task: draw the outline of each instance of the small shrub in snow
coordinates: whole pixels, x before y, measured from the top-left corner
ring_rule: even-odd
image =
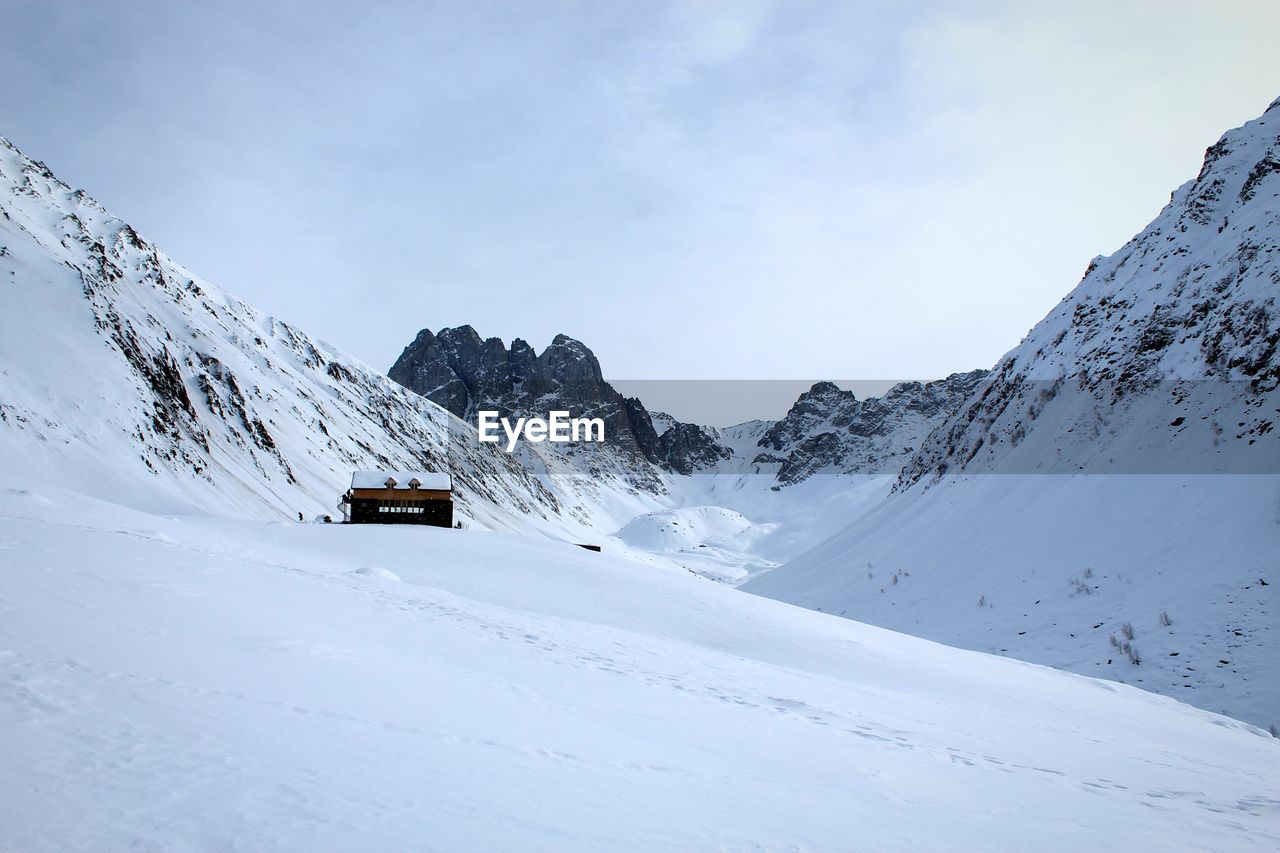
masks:
[[[1159,618],[1159,621],[1162,626],[1171,626],[1172,621],[1167,612],[1166,611],[1162,611]]]
[[[1084,578],[1088,579],[1093,577],[1093,571],[1091,567],[1086,567],[1083,573]]]
[[[980,596],[980,597],[977,603],[978,607],[982,607],[986,606],[986,601],[985,594]]]
[[[1126,640],[1133,640],[1135,635],[1132,625],[1126,622],[1122,625],[1121,630],[1122,635],[1124,636]]]

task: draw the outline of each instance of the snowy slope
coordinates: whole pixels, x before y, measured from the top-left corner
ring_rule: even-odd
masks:
[[[1276,614],[1280,612],[1280,478],[1267,476],[1102,475],[1069,477],[1011,475],[972,478],[893,496],[876,506],[835,537],[784,566],[743,586],[748,591],[951,644],[1130,683],[1260,725],[1280,727],[1280,639]]]
[[[478,445],[471,428],[350,357],[227,295],[176,264],[82,192],[72,190],[0,137],[0,439],[0,454],[7,475],[26,474],[143,507],[174,507],[246,516],[331,513],[353,470],[369,467],[453,471],[460,515],[481,524],[506,529],[540,529],[568,537],[583,525],[564,514],[555,495],[526,468],[490,445]]]
[[[660,510],[638,516],[630,521],[615,534],[616,538],[631,548],[663,555],[705,577],[736,583],[752,575],[774,568],[779,564],[763,558],[751,558],[753,547],[761,539],[776,531],[779,525],[775,523],[757,524],[737,511],[723,507],[702,505]]]
[[[539,539],[473,531],[308,525],[149,515],[49,488],[0,492],[0,603],[0,721],[1,847],[6,849],[503,850],[803,849],[810,850],[1168,849],[1273,850],[1280,844],[1280,743],[1249,726],[1135,689],[943,646],[749,596],[679,571],[663,571]]]
[[[1280,412],[1280,308],[1280,105],[1277,100],[1262,117],[1226,134],[1207,151],[1201,175],[1178,189],[1158,218],[1113,256],[1094,260],[1080,284],[1002,360],[963,406],[934,431],[900,476],[893,496],[820,547],[746,586],[750,591],[946,642],[1125,681],[1264,725],[1280,725],[1280,634],[1275,631],[1280,558],[1280,437],[1271,427]]]
[[[996,365],[986,383],[939,428],[902,473],[902,486],[957,472],[1280,473],[1280,434],[1272,430],[1280,408],[1280,306],[1280,102],[1278,98],[1261,117],[1229,132],[1207,150],[1200,175],[1178,188],[1157,218],[1113,256],[1093,259],[1081,283]]]

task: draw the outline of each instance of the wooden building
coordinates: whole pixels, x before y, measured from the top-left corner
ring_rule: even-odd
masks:
[[[347,523],[422,524],[443,527],[453,527],[452,479],[449,474],[430,472],[393,471],[358,471],[353,474],[351,486],[341,500]]]

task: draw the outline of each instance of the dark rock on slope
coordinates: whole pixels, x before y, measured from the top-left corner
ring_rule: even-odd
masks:
[[[568,411],[571,416],[604,419],[606,442],[634,472],[643,471],[646,465],[658,465],[672,470],[687,469],[693,464],[682,457],[680,449],[662,448],[648,412],[638,399],[624,397],[603,379],[600,365],[594,354],[583,343],[560,333],[540,354],[518,337],[508,349],[498,337],[483,339],[470,325],[444,329],[435,334],[425,328],[403,352],[389,371],[390,378],[474,424],[479,411],[498,411],[502,417],[546,417],[551,410]]]
[[[762,437],[756,463],[780,463],[777,478],[781,484],[797,483],[819,472],[849,474],[895,474],[917,449],[930,431],[968,398],[987,371],[977,370],[930,382],[906,382],[895,385],[883,396],[859,401],[851,391],[844,390],[829,382],[820,382],[801,395],[783,420],[776,422]]]

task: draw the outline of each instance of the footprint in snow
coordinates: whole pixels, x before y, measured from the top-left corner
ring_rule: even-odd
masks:
[[[38,493],[30,490],[17,488],[7,488],[2,491],[4,495],[21,499],[33,504],[42,505],[53,505],[53,501]]]
[[[354,650],[306,640],[282,639],[265,644],[269,648],[278,651],[332,660],[345,661],[355,660],[358,656]]]
[[[398,582],[402,579],[395,573],[385,569],[377,567],[362,567],[347,572],[346,574],[360,579],[379,580]]]

